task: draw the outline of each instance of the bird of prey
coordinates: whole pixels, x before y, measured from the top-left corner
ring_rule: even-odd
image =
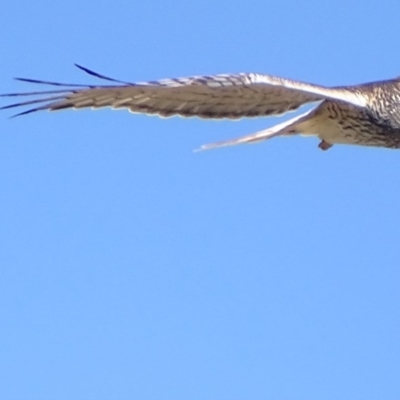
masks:
[[[15,93],[0,95],[4,97],[12,97],[35,96],[31,99],[5,106],[0,109],[35,105],[34,107],[16,115],[21,115],[43,110],[51,110],[110,107],[116,109],[124,108],[134,113],[154,114],[164,117],[178,115],[184,117],[196,117],[214,119],[237,119],[245,117],[263,117],[280,115],[297,109],[306,104],[314,104],[311,110],[262,131],[232,140],[205,145],[200,148],[204,150],[219,147],[258,142],[278,136],[289,136],[298,134],[316,136],[321,140],[319,147],[325,151],[335,144],[346,144],[395,148],[400,148],[400,78],[351,86],[328,87],[257,73],[222,74],[133,83],[113,79],[77,65],[77,67],[89,74],[112,83],[107,85],[80,85],[21,78],[16,79],[26,82],[60,87],[55,90]]]

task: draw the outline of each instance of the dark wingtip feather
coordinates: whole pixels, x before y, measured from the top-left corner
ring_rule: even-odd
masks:
[[[93,87],[95,86],[88,85],[63,83],[51,81],[39,80],[27,78],[16,77],[13,79],[20,81],[29,83],[40,84],[50,85],[54,86],[69,87]]]
[[[1,107],[0,106],[0,110],[3,110],[18,107],[27,106],[33,104],[49,102],[52,102],[56,100],[64,100],[66,96],[52,96],[54,97],[49,97],[40,99],[36,99],[28,101],[20,102],[11,104]]]
[[[88,85],[64,83],[26,78],[16,77],[15,79],[22,82],[44,85],[48,85],[61,87],[64,89],[56,90],[39,91],[16,93],[0,94],[0,97],[38,96],[39,98],[15,103],[0,107],[0,110],[4,110],[19,107],[29,106],[30,105],[40,103],[46,103],[46,104],[21,112],[12,116],[11,118],[28,114],[42,110],[60,110],[64,108],[70,108],[74,105],[67,101],[69,94],[80,92],[82,89],[86,89],[112,87],[116,87],[109,85]],[[134,84],[113,79],[97,73],[89,69],[78,64],[75,64],[76,67],[88,74],[101,79],[126,85],[132,85]],[[58,102],[53,102],[56,100],[61,100]],[[47,95],[54,95],[52,96],[45,96]]]
[[[94,71],[75,63],[74,65],[81,70],[88,74],[97,78],[113,82],[125,84],[130,85],[134,85],[131,83],[123,81],[108,77],[104,75],[98,73]]]
[[[73,92],[74,92],[74,90],[62,89],[58,90],[41,91],[31,92],[23,92],[0,94],[0,97],[12,97],[31,96],[35,96],[51,94],[56,94],[56,93],[60,94],[62,93],[67,94]]]
[[[73,107],[74,106],[70,103],[56,102],[50,102],[38,107],[32,108],[13,115],[9,118],[13,118],[29,114],[40,111],[56,111]],[[18,107],[21,104],[15,104],[11,106],[11,107]],[[5,108],[10,108],[10,107],[10,106],[3,107]]]
[[[102,75],[99,74],[85,67],[80,65],[81,64],[74,63],[74,66],[88,74],[93,76],[102,78]]]
[[[13,115],[9,117],[11,119],[21,116],[29,114],[43,109],[42,107],[37,107],[39,108],[35,108],[24,111]]]

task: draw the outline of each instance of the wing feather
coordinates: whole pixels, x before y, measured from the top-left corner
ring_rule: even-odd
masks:
[[[330,88],[272,76],[252,73],[228,74],[171,79],[165,79],[158,81],[131,83],[115,80],[78,66],[82,70],[98,78],[118,83],[117,85],[69,85],[63,83],[17,78],[27,82],[65,87],[63,90],[6,94],[1,97],[38,96],[32,100],[19,102],[0,108],[3,109],[26,106],[33,104],[42,104],[16,115],[25,114],[42,110],[51,110],[110,107],[116,109],[127,109],[134,113],[154,114],[168,117],[175,115],[190,117],[213,118],[217,119],[226,118],[231,119],[277,115],[295,110],[305,104],[328,99],[340,100],[363,108],[365,100],[354,91],[344,88]],[[57,96],[47,96],[50,94],[57,94]]]

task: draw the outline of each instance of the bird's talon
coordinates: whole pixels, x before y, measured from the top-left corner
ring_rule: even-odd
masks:
[[[324,140],[323,140],[319,143],[318,147],[323,150],[325,151],[332,147],[333,145],[329,143]]]

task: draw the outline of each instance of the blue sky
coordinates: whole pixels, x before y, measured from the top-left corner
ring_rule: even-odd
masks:
[[[322,153],[315,138],[283,138],[256,145],[193,154],[198,145],[253,132],[276,123],[277,119],[260,119],[229,122],[153,118],[108,110],[35,114],[11,120],[7,111],[0,113],[0,321],[0,397],[6,399],[314,399],[398,399],[400,395],[400,290],[399,254],[400,232],[400,152],[338,145]],[[1,89],[3,93],[36,88],[10,79],[17,76],[86,83],[97,82],[72,66],[76,62],[110,76],[131,81],[228,72],[262,72],[328,85],[357,83],[400,76],[398,2],[337,1],[333,2],[261,1],[108,1],[62,2],[16,0],[2,4]]]

